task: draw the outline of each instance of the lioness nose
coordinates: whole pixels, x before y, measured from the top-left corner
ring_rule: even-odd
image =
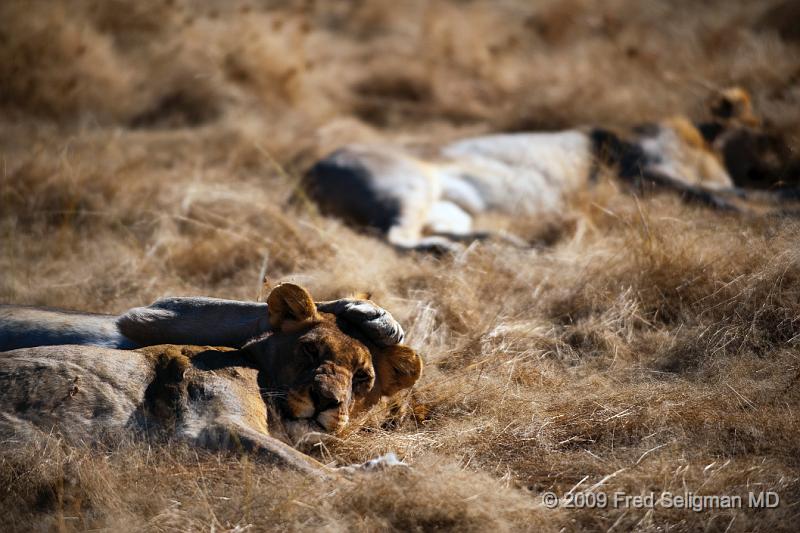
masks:
[[[312,390],[313,402],[319,412],[325,411],[329,409],[337,408],[341,405],[341,401],[323,388],[319,390]]]

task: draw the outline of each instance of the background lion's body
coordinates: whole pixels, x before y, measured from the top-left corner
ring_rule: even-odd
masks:
[[[402,248],[418,248],[447,243],[446,238],[467,238],[477,234],[472,217],[484,212],[494,211],[510,215],[544,217],[562,214],[569,197],[590,187],[595,176],[611,159],[624,167],[614,170],[630,181],[647,170],[662,174],[675,182],[678,187],[730,188],[733,184],[719,158],[688,119],[678,117],[619,138],[609,131],[585,128],[559,132],[499,134],[467,138],[421,151],[429,157],[417,155],[414,150],[398,146],[358,144],[342,147],[315,164],[307,173],[306,184],[323,209],[363,226],[370,226],[382,232],[390,243]],[[596,130],[627,148],[617,148],[618,153],[608,154],[609,144],[596,142]]]

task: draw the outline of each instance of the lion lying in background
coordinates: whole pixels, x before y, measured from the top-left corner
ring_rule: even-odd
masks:
[[[486,211],[533,215],[556,214],[563,209],[566,196],[589,186],[602,167],[612,168],[623,181],[638,188],[649,186],[675,191],[685,199],[724,209],[736,209],[725,195],[740,196],[724,163],[736,164],[739,173],[743,162],[731,157],[726,143],[741,142],[743,132],[760,124],[752,111],[749,94],[737,88],[722,92],[710,105],[711,120],[698,125],[681,116],[623,132],[602,128],[584,128],[557,132],[486,135],[418,149],[378,144],[348,144],[316,163],[305,176],[307,189],[323,210],[359,225],[378,229],[389,243],[401,249],[454,249],[456,241],[487,236],[473,228],[473,217]]]
[[[371,312],[371,317],[382,316],[385,324],[383,336],[373,322],[364,329],[347,321],[347,308],[336,315],[317,305],[305,289],[291,284],[278,285],[270,294],[262,317],[250,316],[241,324],[243,333],[264,317],[270,327],[240,349],[163,345],[128,351],[103,346],[55,345],[23,348],[0,353],[0,437],[7,443],[34,437],[37,429],[46,432],[55,430],[73,444],[100,438],[109,433],[130,432],[161,434],[213,449],[245,449],[281,464],[320,475],[326,469],[289,445],[308,430],[335,433],[342,430],[351,418],[367,410],[383,399],[411,387],[421,375],[422,359],[410,348],[399,344],[398,331],[402,332],[388,313]],[[353,301],[338,301],[339,307],[349,307],[352,314]],[[139,334],[148,329],[139,323]]]

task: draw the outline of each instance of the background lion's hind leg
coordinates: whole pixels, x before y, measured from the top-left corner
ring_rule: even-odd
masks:
[[[472,215],[454,202],[446,201],[440,201],[433,204],[428,217],[425,228],[425,233],[430,236],[445,238],[453,242],[468,243],[477,240],[496,240],[520,248],[529,248],[530,244],[523,239],[504,231],[476,230],[472,228],[474,220]]]
[[[448,201],[438,201],[433,203],[427,214],[427,218],[424,224],[423,233],[430,235],[447,235],[468,237],[475,234],[473,231],[473,220],[471,215],[455,203]]]
[[[388,242],[396,248],[402,251],[412,251],[442,253],[456,253],[462,249],[461,245],[449,238],[437,235],[424,235],[426,225],[431,209],[427,209],[415,216],[403,215],[387,232],[386,237]]]

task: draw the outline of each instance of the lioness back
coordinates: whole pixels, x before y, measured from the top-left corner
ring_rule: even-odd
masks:
[[[118,431],[135,423],[135,415],[144,402],[147,387],[155,375],[154,367],[144,355],[131,351],[124,351],[92,346],[51,346],[14,350],[0,354],[0,404],[2,408],[2,434],[4,438],[12,434],[33,434],[37,428],[44,431],[55,427],[69,440],[77,442],[89,435],[98,436],[108,432]]]

